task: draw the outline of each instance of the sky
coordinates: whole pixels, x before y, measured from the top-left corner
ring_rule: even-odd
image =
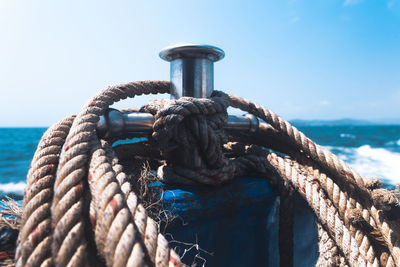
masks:
[[[375,120],[400,118],[400,0],[335,0],[217,1],[213,0],[191,1],[118,1],[90,1],[0,0],[0,126],[48,126],[68,115],[77,113],[90,98],[108,86],[136,80],[169,80],[169,63],[160,59],[158,53],[163,47],[179,43],[197,43],[214,45],[223,49],[226,55],[222,61],[215,63],[215,88],[236,95],[255,101],[287,119],[330,119],[349,118]],[[140,97],[119,102],[115,107],[139,107],[155,97]],[[164,98],[170,96],[160,95],[155,98]]]

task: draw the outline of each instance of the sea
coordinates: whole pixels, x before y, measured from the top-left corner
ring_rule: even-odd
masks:
[[[396,184],[400,184],[400,125],[307,125],[301,124],[296,127],[315,142],[327,148],[337,155],[351,166],[355,170],[367,178],[372,177],[380,179],[384,182],[384,187],[390,189],[394,189]],[[46,128],[0,128],[0,197],[9,196],[15,199],[22,199],[25,186],[25,181],[31,160],[36,149],[38,143]]]

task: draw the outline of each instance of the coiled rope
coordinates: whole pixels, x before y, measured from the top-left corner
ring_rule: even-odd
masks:
[[[242,175],[259,175],[272,179],[281,196],[282,210],[291,210],[293,192],[297,191],[305,198],[316,214],[318,221],[320,244],[319,266],[353,265],[368,266],[400,266],[399,229],[397,220],[400,216],[398,200],[394,195],[379,187],[379,182],[367,180],[352,170],[342,161],[326,149],[314,143],[294,127],[269,110],[247,100],[216,91],[210,99],[185,98],[151,102],[140,110],[154,114],[156,120],[151,144],[166,161],[158,170],[159,179],[167,183],[220,185]],[[47,130],[39,144],[27,176],[27,185],[24,195],[23,213],[15,260],[17,266],[178,266],[182,265],[178,256],[159,231],[157,223],[149,216],[131,186],[132,182],[124,171],[112,146],[112,140],[99,140],[96,133],[96,123],[112,104],[119,100],[144,94],[169,93],[170,83],[162,81],[143,81],[110,87],[89,101],[78,115],[64,119]],[[227,116],[226,110],[229,105],[250,113],[265,121],[269,126],[252,135],[240,134],[227,136],[223,129]],[[281,212],[280,239],[281,266],[292,265],[293,244],[292,235],[292,214]],[[269,147],[290,157],[283,158],[265,149]],[[151,153],[145,149],[133,149],[131,154]]]
[[[179,265],[180,261],[176,253],[168,248],[168,243],[158,231],[153,220],[147,217],[145,210],[137,201],[137,197],[130,189],[118,164],[111,162],[109,157],[105,157],[106,144],[101,144],[96,135],[96,123],[110,105],[119,100],[144,94],[169,93],[170,83],[146,81],[110,87],[91,100],[75,118],[71,117],[61,121],[46,131],[38,146],[28,174],[24,200],[22,223],[16,255],[16,266],[72,266],[97,265],[96,250],[101,254],[108,266],[142,266],[155,264],[157,266]],[[90,236],[88,221],[93,223],[95,237]],[[90,239],[95,241],[96,247],[90,246]]]

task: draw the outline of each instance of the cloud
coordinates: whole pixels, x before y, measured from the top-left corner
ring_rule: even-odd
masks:
[[[387,6],[390,10],[395,4],[395,1],[394,0],[390,0],[388,1],[387,2]]]
[[[356,5],[364,1],[362,0],[345,0],[343,4],[343,6]]]

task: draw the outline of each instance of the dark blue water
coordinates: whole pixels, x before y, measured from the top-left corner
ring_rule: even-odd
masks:
[[[0,128],[0,183],[2,184],[14,182],[13,183],[25,180],[25,176],[29,168],[30,162],[36,149],[38,143],[46,128]]]
[[[300,130],[310,138],[319,144],[325,146],[352,147],[358,147],[366,145],[377,148],[384,148],[394,152],[400,152],[400,125],[367,125],[365,126],[302,126],[297,128]]]
[[[376,177],[381,179],[390,187],[400,182],[400,125],[390,126],[368,125],[370,126],[302,126],[298,128],[317,143],[325,146],[344,160],[354,169],[367,177]],[[7,193],[13,192],[21,195],[23,191],[26,174],[37,145],[46,128],[0,128],[0,192]]]
[[[321,145],[325,146],[346,162],[354,169],[366,177],[373,177],[381,179],[385,183],[385,187],[391,188],[400,183],[400,125],[368,125],[364,126],[305,126],[299,127],[307,136]]]

